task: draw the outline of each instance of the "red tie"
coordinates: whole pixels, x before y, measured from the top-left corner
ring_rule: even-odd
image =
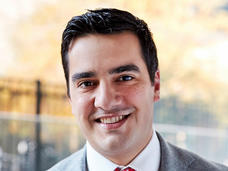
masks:
[[[123,170],[122,171],[136,171],[136,170],[129,167],[128,167]],[[120,171],[122,170],[121,169],[117,167],[114,171]]]

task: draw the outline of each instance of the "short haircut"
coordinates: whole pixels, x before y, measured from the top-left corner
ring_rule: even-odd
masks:
[[[152,38],[152,35],[146,23],[142,20],[136,17],[130,13],[126,11],[110,8],[104,8],[100,9],[94,10],[89,10],[86,13],[79,16],[74,16],[68,23],[63,33],[62,38],[61,50],[62,62],[63,67],[67,86],[67,93],[70,98],[69,81],[69,59],[68,55],[69,47],[71,43],[75,38],[83,36],[90,34],[111,34],[120,33],[125,31],[129,31],[136,35],[139,39],[142,53],[142,57],[147,67],[150,78],[152,85],[154,82],[155,72],[157,71],[158,67],[157,50],[154,42]]]

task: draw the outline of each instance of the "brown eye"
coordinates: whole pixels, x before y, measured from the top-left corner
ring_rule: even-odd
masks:
[[[83,88],[87,88],[95,85],[95,82],[89,81],[84,81],[80,83],[78,87]]]
[[[120,81],[129,81],[133,79],[134,79],[134,77],[127,75],[123,76],[122,76],[117,80]]]

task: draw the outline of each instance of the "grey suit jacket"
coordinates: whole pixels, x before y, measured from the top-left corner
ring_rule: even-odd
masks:
[[[160,166],[159,171],[228,171],[228,167],[225,166],[217,163],[211,162],[208,161],[195,154],[183,149],[177,147],[167,142],[163,139],[159,133],[157,133],[161,148],[161,155]],[[86,147],[84,147],[84,148],[65,159],[56,164],[55,166],[48,170],[49,171],[88,171],[86,157]]]

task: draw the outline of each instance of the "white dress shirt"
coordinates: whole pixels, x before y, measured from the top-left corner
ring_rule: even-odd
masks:
[[[154,129],[153,135],[149,143],[139,155],[130,163],[126,166],[120,166],[114,163],[103,156],[99,153],[90,145],[88,141],[87,142],[87,159],[88,167],[89,171],[114,171],[115,168],[119,167],[123,169],[129,167],[133,168],[137,171],[158,171],[160,162],[160,144],[155,131]]]

